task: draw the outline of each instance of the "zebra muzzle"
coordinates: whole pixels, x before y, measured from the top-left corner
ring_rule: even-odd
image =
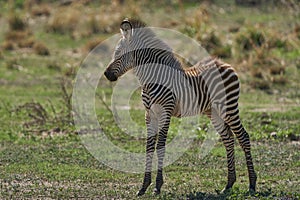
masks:
[[[118,77],[113,73],[108,71],[105,71],[104,74],[109,81],[117,81]]]

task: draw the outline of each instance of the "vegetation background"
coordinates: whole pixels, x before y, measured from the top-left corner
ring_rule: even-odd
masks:
[[[244,0],[178,1],[174,0],[150,1],[118,0],[120,1],[80,0],[76,1],[68,0],[55,1],[51,0],[0,0],[0,193],[0,199],[133,199],[142,181],[142,174],[129,174],[110,169],[91,156],[82,144],[73,123],[71,102],[72,86],[81,63],[91,50],[101,42],[119,31],[119,24],[125,17],[141,19],[151,26],[163,27],[177,30],[193,38],[206,48],[210,54],[221,58],[235,67],[242,81],[242,89],[240,102],[241,116],[253,142],[254,161],[258,175],[257,193],[251,196],[247,193],[248,179],[243,153],[239,147],[236,148],[237,182],[229,194],[219,194],[226,182],[226,159],[225,150],[221,142],[217,143],[211,152],[205,158],[200,158],[200,147],[205,137],[210,122],[203,116],[195,129],[197,136],[191,148],[177,161],[165,169],[165,183],[160,196],[156,197],[149,191],[142,199],[299,199],[300,195],[300,89],[300,0]],[[145,141],[134,139],[123,133],[114,122],[108,107],[113,85],[101,78],[101,88],[97,92],[96,108],[98,119],[105,132],[115,144],[133,152],[144,152]],[[143,126],[144,111],[140,103],[138,90],[131,99],[131,114],[133,119]],[[176,122],[170,128],[170,140],[176,133]]]

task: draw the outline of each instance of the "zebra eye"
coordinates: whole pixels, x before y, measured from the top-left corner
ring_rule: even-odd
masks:
[[[118,58],[122,55],[121,54],[123,43],[123,39],[120,39],[120,40],[115,49],[114,53],[113,58],[117,59]]]
[[[121,50],[120,49],[116,49],[114,53],[114,59],[119,59],[117,58],[121,57]]]

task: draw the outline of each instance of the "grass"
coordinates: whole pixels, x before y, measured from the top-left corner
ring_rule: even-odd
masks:
[[[111,5],[101,4],[93,1],[86,4],[77,3],[66,7],[53,3],[34,4],[34,8],[19,0],[15,6],[0,0],[0,25],[4,28],[0,30],[0,121],[0,199],[72,199],[133,199],[141,184],[143,175],[122,172],[109,168],[93,157],[83,144],[71,118],[70,97],[76,73],[82,61],[90,50],[97,44],[117,32],[120,19],[127,14],[143,19],[150,25],[169,27],[179,30],[205,43],[212,53],[223,57],[228,62],[234,65],[241,79],[240,113],[243,123],[251,137],[255,167],[258,174],[257,193],[251,195],[247,192],[248,181],[244,155],[240,147],[236,144],[237,182],[232,191],[226,194],[220,193],[226,183],[226,159],[224,146],[218,140],[207,156],[201,157],[201,146],[209,129],[209,120],[201,115],[198,123],[188,131],[197,134],[190,148],[175,162],[165,168],[165,182],[160,196],[152,196],[153,184],[142,199],[299,199],[300,172],[299,135],[300,100],[299,87],[299,35],[297,31],[299,24],[295,14],[288,16],[284,8],[276,7],[276,14],[265,8],[237,7],[233,1],[199,4],[192,1],[183,5],[165,3],[163,8],[153,2],[144,6],[140,4]],[[96,106],[97,118],[106,135],[117,146],[131,152],[145,152],[145,140],[129,136],[118,127],[104,103],[109,105],[112,92],[112,85],[102,78],[97,91]],[[144,130],[144,110],[140,102],[140,94],[138,89],[130,100],[130,114],[134,121]],[[177,135],[179,119],[172,119],[168,142]],[[78,13],[78,7],[82,10],[82,16],[73,16]],[[43,49],[47,49],[49,54],[45,57]],[[60,16],[65,16],[64,21],[59,21]],[[270,60],[276,60],[274,66]],[[68,24],[62,27],[61,22]]]
[[[52,138],[40,139],[28,141],[23,139],[13,142],[1,142],[1,174],[2,198],[9,196],[22,198],[43,196],[61,198],[67,199],[72,198],[132,198],[139,188],[142,174],[128,174],[112,170],[103,165],[93,158],[81,143],[77,136],[69,135]],[[273,142],[253,142],[253,152],[258,173],[258,192],[252,197],[246,192],[248,183],[245,163],[243,154],[240,148],[236,148],[237,177],[237,182],[232,191],[227,197],[233,199],[237,197],[241,199],[245,197],[254,198],[281,198],[286,197],[299,198],[297,187],[300,178],[294,175],[299,173],[299,154],[294,150],[300,144],[296,143],[272,141]],[[171,165],[165,168],[165,183],[161,196],[155,198],[150,192],[153,186],[143,199],[159,199],[186,198],[192,199],[211,198],[221,199],[226,195],[218,193],[226,183],[226,165],[225,152],[222,144],[218,143],[210,154],[203,159],[199,159],[199,145],[202,141],[197,140],[190,149],[181,158]]]

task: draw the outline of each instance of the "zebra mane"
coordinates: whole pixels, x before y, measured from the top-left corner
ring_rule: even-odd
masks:
[[[131,22],[132,28],[136,29],[134,28],[142,28],[147,27],[147,24],[144,22],[140,20],[136,19],[130,19],[130,24]]]
[[[158,37],[157,36],[150,27],[147,26],[143,21],[135,19],[131,19],[130,22],[132,26],[133,30],[133,40],[135,40],[136,48],[147,48],[160,49],[165,51],[168,56],[173,57],[175,61],[176,65],[174,66],[169,66],[175,68],[182,69],[181,63],[178,60],[173,52],[172,48],[166,43]]]

